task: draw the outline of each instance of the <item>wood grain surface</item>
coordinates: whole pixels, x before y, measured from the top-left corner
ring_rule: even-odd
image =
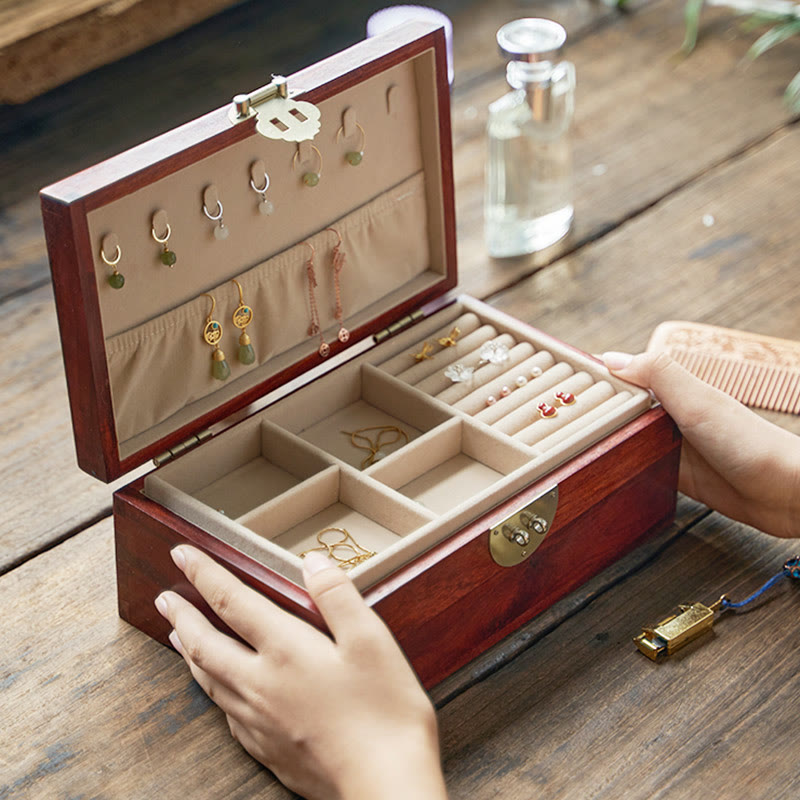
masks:
[[[342,17],[326,31],[314,17],[266,50],[255,3],[246,3],[174,39],[174,59],[147,51],[83,77],[39,103],[0,111],[0,304],[4,313],[4,353],[11,365],[0,379],[3,524],[0,528],[0,598],[6,621],[0,630],[0,686],[6,746],[0,755],[0,798],[242,798],[291,796],[230,740],[223,718],[193,684],[178,657],[117,619],[108,490],[74,467],[66,394],[35,194],[37,188],[222,103],[234,92],[260,85],[271,68],[289,71],[353,41],[355,26]],[[722,11],[705,12],[699,49],[686,61],[669,60],[682,38],[682,3],[657,0],[622,16],[599,3],[572,1],[549,5],[570,27],[570,56],[579,69],[576,150],[577,228],[567,253],[510,263],[490,262],[481,242],[485,104],[503,92],[503,69],[494,51],[493,29],[530,7],[477,1],[448,7],[455,21],[457,78],[452,99],[461,287],[589,351],[642,348],[657,321],[680,317],[800,340],[795,237],[799,131],[779,99],[800,58],[800,45],[789,41],[744,68],[741,59],[752,38],[731,34],[731,17]],[[685,601],[712,601],[722,590],[740,599],[776,571],[798,543],[776,541],[683,499],[675,528],[619,562],[436,688],[447,777],[453,798],[794,798],[800,791],[795,746],[800,676],[796,659],[798,592],[787,583],[753,611],[723,616],[715,633],[660,665],[637,654],[629,638]],[[301,2],[263,15],[273,32],[309,7]],[[796,418],[774,413],[766,417],[800,432]],[[124,90],[130,102],[112,104],[113,91]],[[91,137],[73,135],[91,122]]]

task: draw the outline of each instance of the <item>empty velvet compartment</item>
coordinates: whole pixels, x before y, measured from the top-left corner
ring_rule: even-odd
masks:
[[[452,415],[440,405],[370,364],[362,364],[359,369],[334,371],[266,412],[270,419],[320,450],[357,469],[365,469],[381,458],[396,452],[427,431],[449,420]],[[364,444],[364,439],[355,439],[363,448],[354,445],[352,433],[382,426],[394,426],[402,430],[406,437],[387,430],[384,439],[388,443],[381,447],[377,459]],[[363,432],[376,443],[380,431],[372,430]]]
[[[377,483],[348,468],[331,467],[276,499],[250,512],[237,521],[265,539],[295,555],[321,546],[316,536],[327,528],[341,528],[347,531],[360,546],[372,552],[379,553],[431,521],[434,516],[403,497],[393,494]],[[337,536],[333,534],[324,538],[334,540]]]
[[[479,511],[492,506],[506,490],[506,477],[527,466],[531,457],[530,450],[465,419],[453,419],[416,441],[405,450],[401,458],[392,458],[380,463],[370,472],[371,476],[438,515],[445,515],[462,505],[469,504]]]
[[[278,496],[304,480],[330,466],[331,461],[324,458],[314,449],[268,421],[258,419],[246,422],[177,461],[164,467],[146,480],[147,493],[174,490],[182,492],[230,518],[237,518],[254,508]]]

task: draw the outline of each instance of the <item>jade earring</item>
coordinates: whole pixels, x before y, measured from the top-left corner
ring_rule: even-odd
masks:
[[[213,378],[223,381],[227,379],[230,375],[230,367],[225,359],[225,355],[219,346],[223,330],[221,324],[213,318],[216,303],[213,296],[207,293],[202,296],[210,297],[212,304],[211,309],[207,317],[202,335],[204,341],[214,348],[212,354],[212,363],[211,374]]]
[[[239,339],[238,360],[243,364],[248,365],[254,363],[255,359],[255,353],[249,336],[246,331],[247,326],[252,322],[253,318],[252,308],[244,303],[242,287],[238,280],[232,278],[232,282],[236,284],[239,292],[239,304],[233,313],[232,318],[233,325],[242,331]]]

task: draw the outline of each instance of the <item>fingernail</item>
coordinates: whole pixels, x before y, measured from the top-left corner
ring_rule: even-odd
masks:
[[[181,641],[176,631],[173,629],[169,635],[169,640],[172,645],[180,655],[184,656],[184,649]]]
[[[330,559],[321,553],[312,551],[307,554],[303,560],[303,570],[306,576],[313,575],[323,570],[334,566]]]
[[[622,370],[630,364],[633,358],[631,354],[621,352],[611,351],[603,354],[602,359],[607,367],[612,370]]]
[[[185,554],[182,547],[178,546],[178,547],[172,549],[170,553],[172,559],[175,564],[182,572],[185,571],[186,565],[186,559]]]
[[[167,618],[168,608],[168,604],[162,593],[155,600],[155,606],[160,615]]]

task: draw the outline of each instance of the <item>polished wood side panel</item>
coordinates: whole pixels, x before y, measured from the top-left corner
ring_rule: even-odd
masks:
[[[652,410],[443,542],[364,593],[365,599],[389,625],[426,687],[432,687],[481,652],[575,588],[673,519],[681,440],[673,423],[660,408]],[[239,578],[283,607],[324,630],[325,626],[307,592],[142,495],[140,481],[116,493],[114,503],[120,616],[166,645],[169,628],[152,605],[158,593],[169,587],[182,594],[220,624],[170,560],[169,549],[181,543],[195,544],[231,569]],[[500,567],[490,558],[487,529],[558,482],[560,495],[559,508],[551,531],[532,558],[515,568]]]
[[[69,398],[76,453],[79,466],[94,477],[107,482],[120,475],[110,388],[98,299],[93,271],[82,269],[81,264],[92,264],[85,209],[81,201],[69,206],[42,194],[41,203],[47,248],[52,277]]]
[[[171,560],[170,550],[180,544],[191,544],[201,549],[231,570],[239,579],[296,615],[322,628],[323,623],[307,592],[245,555],[169,511],[141,494],[141,480],[114,494],[115,545],[119,612],[121,617],[153,638],[166,645],[170,627],[152,606],[156,596],[166,589],[174,590],[195,604],[224,631],[231,632],[213,613]]]

